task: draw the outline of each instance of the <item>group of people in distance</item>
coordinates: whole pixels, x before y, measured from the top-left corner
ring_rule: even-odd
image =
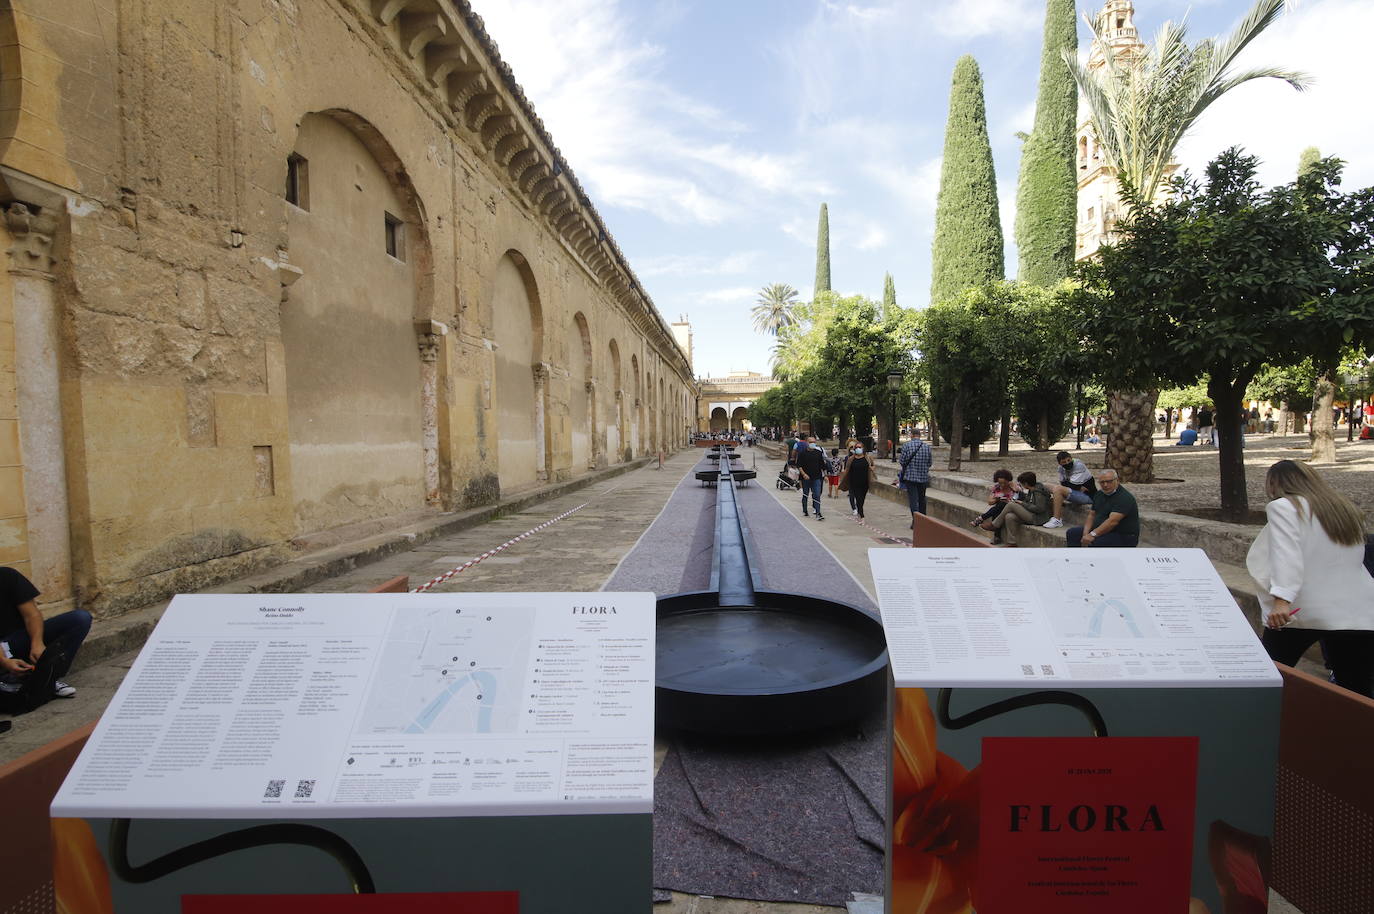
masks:
[[[1116,471],[1108,468],[1092,473],[1083,462],[1064,450],[1057,454],[1058,483],[1046,486],[1031,470],[1014,477],[1009,469],[999,469],[993,473],[993,482],[987,500],[990,507],[971,521],[971,525],[992,532],[994,545],[1016,547],[1020,528],[1024,526],[1062,527],[1064,503],[1091,505],[1091,523],[1066,530],[1067,546],[1130,547],[1138,546],[1140,530],[1139,508],[1133,495],[1120,484]]]

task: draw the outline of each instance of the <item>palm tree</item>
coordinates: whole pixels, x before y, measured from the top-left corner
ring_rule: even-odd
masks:
[[[1165,22],[1143,56],[1122,61],[1113,54],[1104,33],[1106,20],[1091,21],[1097,53],[1104,59],[1101,68],[1082,64],[1074,53],[1065,52],[1065,60],[1090,111],[1098,142],[1123,183],[1146,203],[1152,201],[1171,163],[1177,146],[1204,111],[1227,92],[1253,79],[1278,78],[1300,91],[1311,85],[1311,78],[1304,73],[1272,67],[1257,67],[1233,73],[1231,67],[1239,53],[1282,14],[1287,0],[1259,0],[1225,40],[1206,39],[1191,47],[1187,44],[1186,23]]]
[[[776,336],[783,330],[796,324],[797,320],[794,311],[798,294],[796,289],[785,283],[775,283],[761,288],[757,302],[751,312],[754,326],[757,332],[770,334]]]
[[[1172,166],[1176,147],[1206,109],[1226,93],[1247,81],[1263,78],[1282,79],[1301,92],[1312,82],[1306,74],[1274,67],[1257,67],[1233,72],[1232,65],[1240,53],[1283,12],[1286,0],[1258,0],[1226,39],[1207,39],[1189,47],[1184,23],[1165,22],[1145,52],[1118,60],[1105,33],[1109,24],[1104,17],[1089,22],[1094,32],[1094,54],[1086,66],[1071,52],[1063,56],[1088,107],[1099,144],[1124,189],[1124,206],[1151,206]],[[1153,443],[1155,391],[1120,391],[1111,393],[1106,465],[1116,468],[1124,480],[1146,482],[1153,480]]]

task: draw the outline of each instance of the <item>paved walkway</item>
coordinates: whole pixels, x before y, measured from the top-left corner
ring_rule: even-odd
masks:
[[[698,462],[702,452],[691,448],[669,457],[662,470],[649,466],[541,501],[471,528],[443,536],[307,587],[308,592],[361,592],[399,574],[408,574],[415,587],[577,507],[577,512],[465,570],[435,588],[439,591],[598,591],[664,507],[672,490]],[[910,520],[902,504],[870,496],[864,524],[851,514],[844,494],[822,500],[827,520],[805,519],[805,530],[822,544],[871,596],[875,593],[866,555],[874,547],[907,548]],[[0,737],[0,762],[7,761],[98,717],[134,659],[134,651],[76,671],[70,678],[81,693],[72,701],[54,701],[35,713],[16,719],[13,732]],[[799,914],[837,910],[812,906],[675,895],[671,902],[653,908],[666,914]],[[769,458],[759,449],[740,448],[746,466],[757,462],[758,485],[795,515],[800,515],[800,493],[778,491],[773,483],[782,461]],[[584,909],[583,900],[570,900],[570,910]],[[1270,909],[1277,914],[1293,910],[1276,904]],[[806,580],[799,579],[794,588],[806,591]],[[215,590],[233,591],[233,581]],[[882,908],[854,907],[865,912]]]

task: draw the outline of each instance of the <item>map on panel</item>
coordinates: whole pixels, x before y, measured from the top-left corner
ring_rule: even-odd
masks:
[[[446,607],[415,613],[397,613],[386,638],[376,671],[355,731],[359,736],[401,733],[415,735],[432,734],[513,733],[517,728],[530,645],[529,634],[535,611],[533,607],[491,609]]]
[[[1062,638],[1091,640],[1160,637],[1131,576],[1119,560],[1096,549],[1090,555],[1085,549],[1082,554],[1052,558],[1032,565],[1032,575],[1056,634]]]

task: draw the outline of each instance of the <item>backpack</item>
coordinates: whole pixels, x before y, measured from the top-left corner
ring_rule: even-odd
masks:
[[[54,697],[53,690],[58,677],[58,669],[66,665],[66,653],[60,646],[53,645],[47,648],[29,673],[19,681],[19,689],[13,692],[0,690],[0,713],[18,715],[30,712],[45,704]]]

